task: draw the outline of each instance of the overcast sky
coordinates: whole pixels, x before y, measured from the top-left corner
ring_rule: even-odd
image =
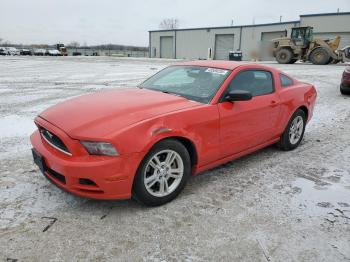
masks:
[[[100,0],[0,0],[0,38],[15,43],[46,43],[53,44],[57,42],[68,43],[72,41],[90,44],[104,44],[109,43],[148,46],[148,31],[158,29],[160,21],[164,18],[179,18],[181,28],[215,26],[230,26],[232,18],[235,25],[252,24],[254,18],[256,24],[263,23],[278,22],[281,14],[283,21],[298,20],[300,14],[336,12],[338,7],[343,12],[350,11],[350,0],[332,0],[328,1],[318,0],[216,0]]]

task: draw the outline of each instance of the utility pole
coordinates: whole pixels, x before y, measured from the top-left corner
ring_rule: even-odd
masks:
[[[280,16],[280,21],[279,21],[281,24],[282,20],[282,16]]]
[[[234,24],[234,20],[232,18],[231,22],[231,26],[235,25]]]

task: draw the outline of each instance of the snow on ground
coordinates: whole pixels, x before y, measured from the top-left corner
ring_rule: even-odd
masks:
[[[176,260],[199,261],[345,261],[350,259],[350,132],[350,98],[341,96],[338,89],[344,65],[315,66],[306,64],[284,65],[268,62],[269,66],[277,67],[301,80],[314,84],[318,91],[318,99],[313,119],[308,126],[303,143],[296,151],[283,152],[271,147],[216,168],[190,180],[184,191],[175,201],[159,208],[145,208],[132,201],[98,201],[79,198],[61,191],[44,179],[32,161],[30,150],[29,135],[35,128],[33,118],[45,108],[72,97],[106,89],[133,86],[172,62],[168,60],[128,59],[101,57],[0,57],[0,260],[15,259],[30,261],[114,260],[131,261],[163,261]],[[57,219],[47,231],[42,232],[53,220]]]

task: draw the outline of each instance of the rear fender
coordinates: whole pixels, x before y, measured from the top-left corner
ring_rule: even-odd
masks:
[[[280,133],[283,133],[289,122],[292,116],[299,108],[304,107],[307,109],[307,123],[312,117],[317,94],[316,93],[316,89],[311,85],[302,83],[298,83],[295,87],[288,88],[284,90],[280,93],[282,101],[282,107],[281,109],[284,115],[283,119],[281,122]],[[304,92],[299,90],[299,88],[304,89]],[[287,98],[294,97],[292,100]]]

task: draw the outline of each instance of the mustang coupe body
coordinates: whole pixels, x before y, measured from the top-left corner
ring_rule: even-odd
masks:
[[[297,147],[302,140],[306,124],[312,117],[316,96],[316,89],[310,84],[301,82],[276,69],[257,64],[250,64],[222,61],[193,61],[178,64],[165,68],[135,88],[119,89],[86,95],[63,102],[46,110],[34,119],[38,129],[31,136],[32,149],[34,160],[46,177],[60,188],[80,196],[99,199],[127,199],[132,197],[147,205],[161,205],[174,199],[184,187],[188,177],[275,143],[283,150],[291,150]]]

